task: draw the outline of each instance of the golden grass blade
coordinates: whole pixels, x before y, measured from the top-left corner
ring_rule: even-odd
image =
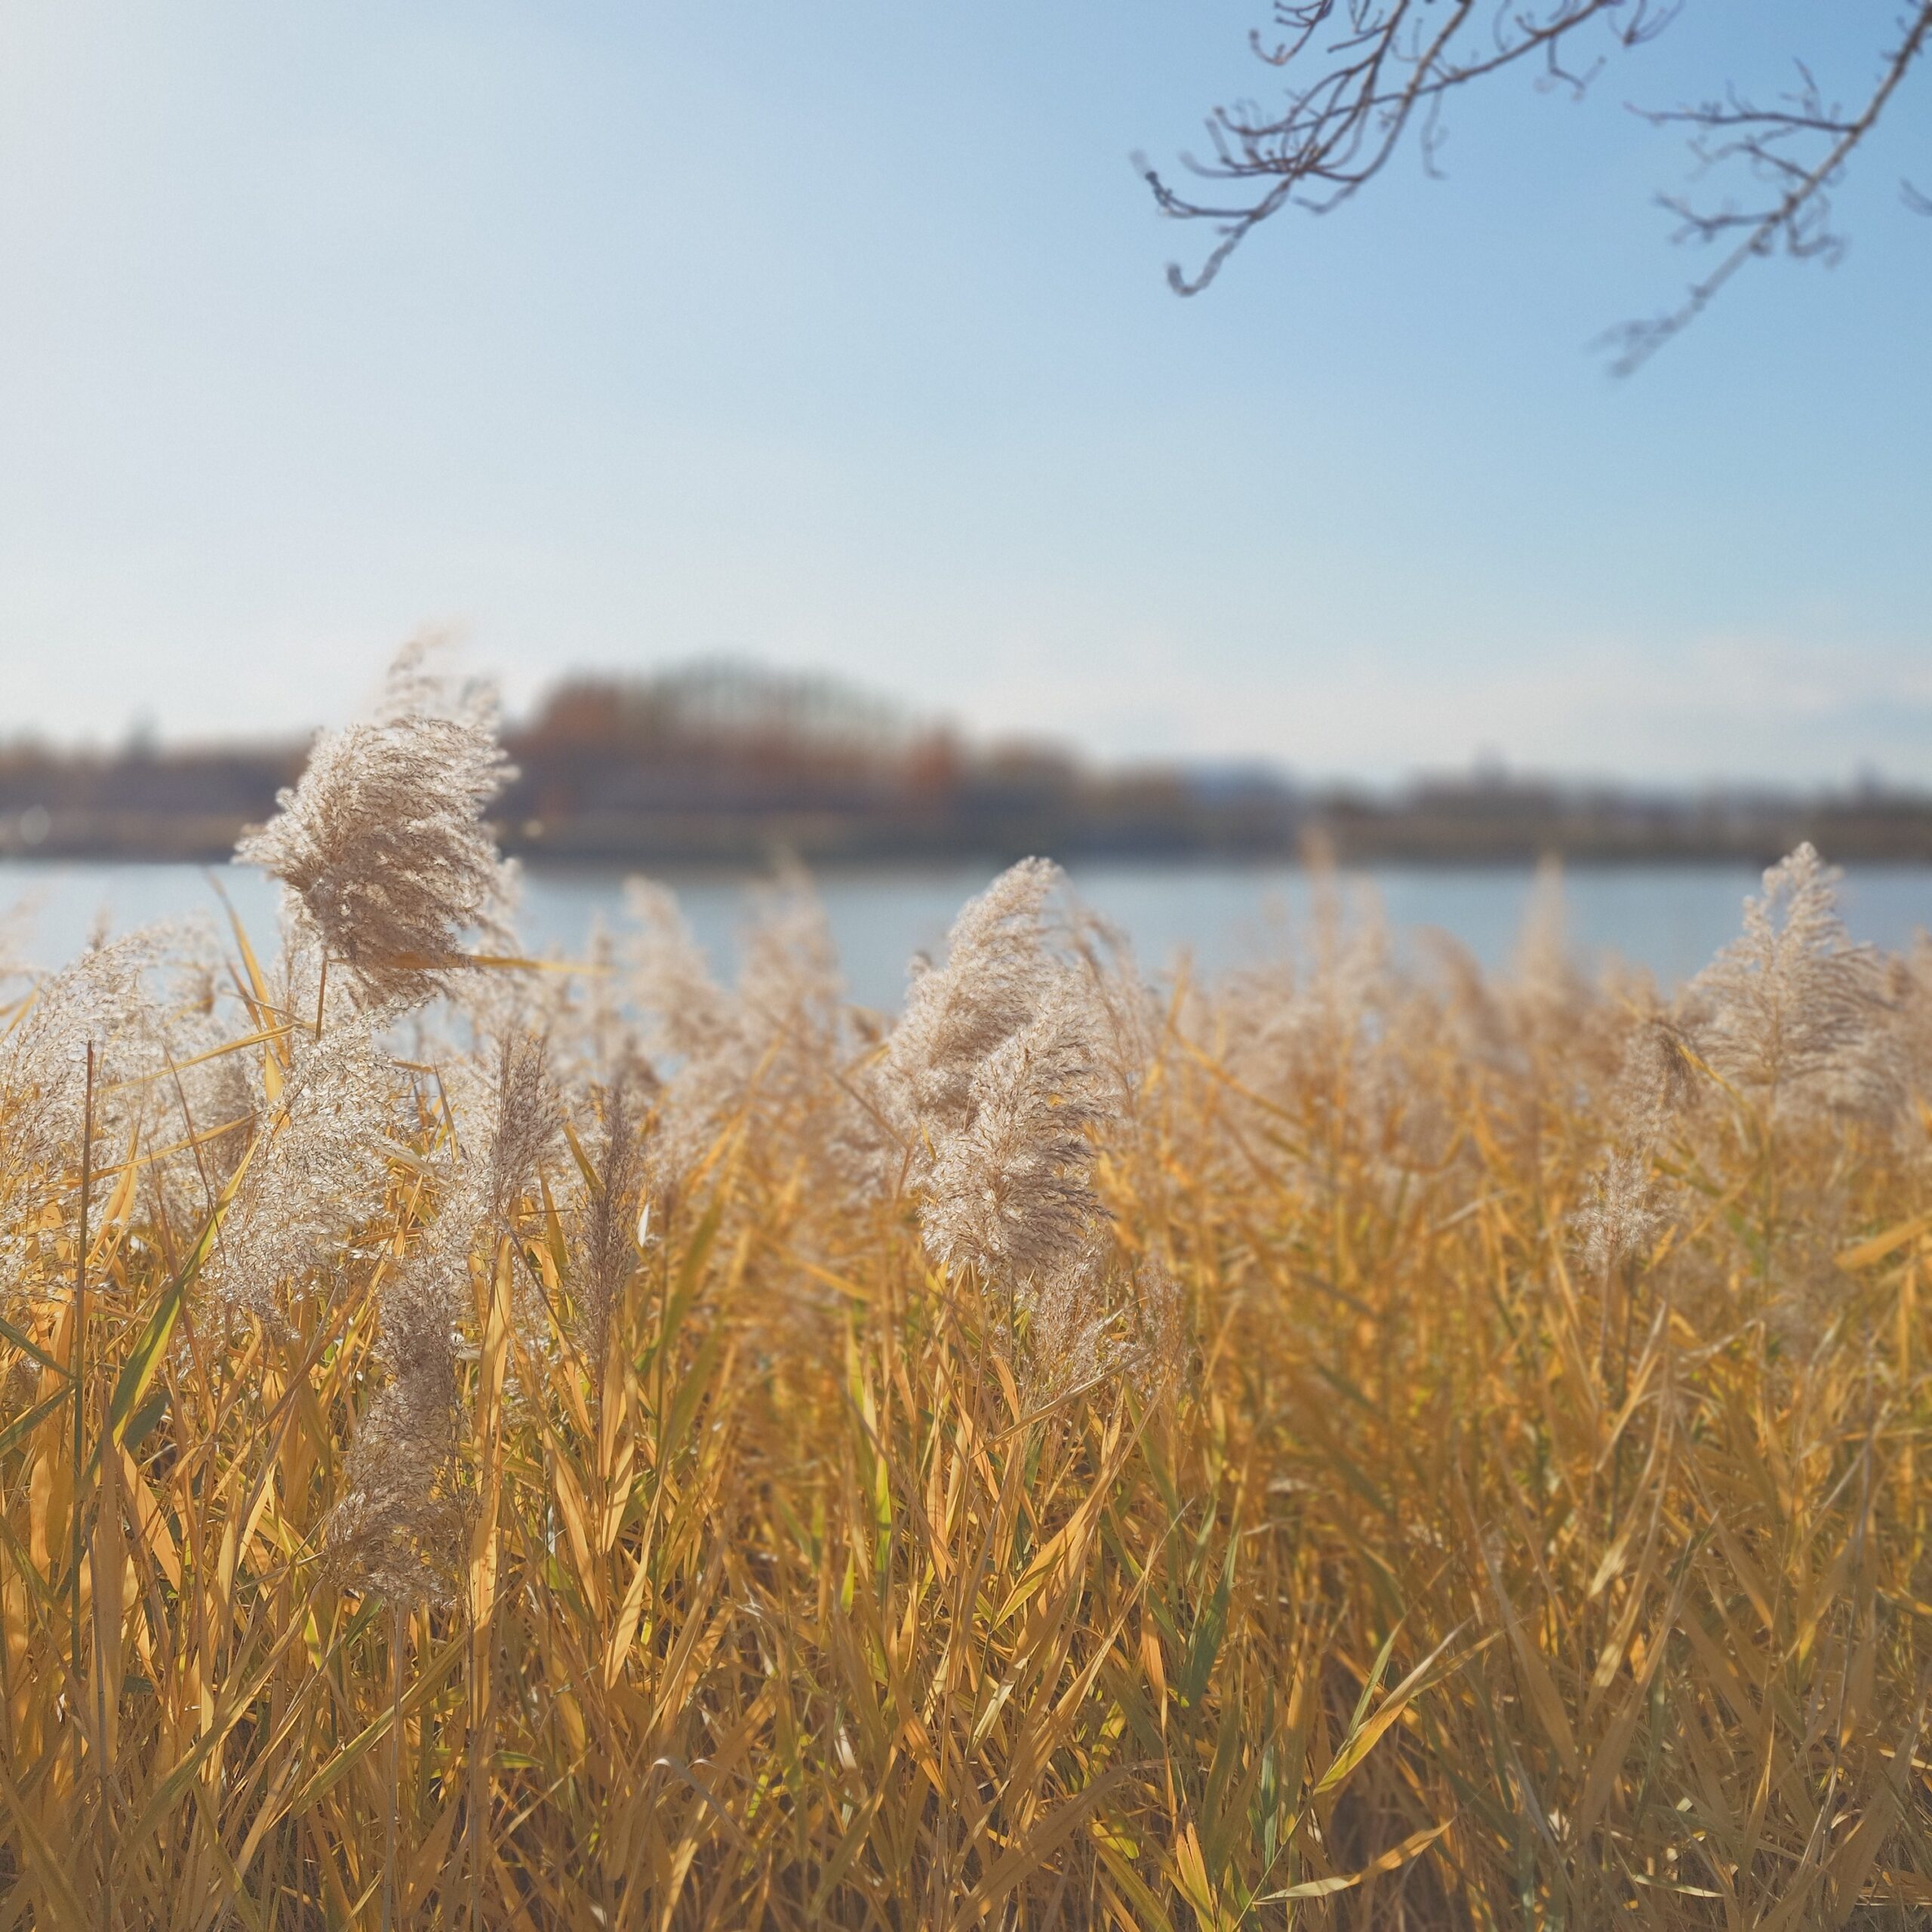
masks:
[[[1411,1834],[1398,1844],[1355,1873],[1302,1882],[1257,1898],[1252,1903],[1278,1903],[1296,1900],[1324,1897],[1358,1886],[1368,1878],[1396,1870],[1419,1856],[1448,1832],[1454,1821],[1448,1820]]]

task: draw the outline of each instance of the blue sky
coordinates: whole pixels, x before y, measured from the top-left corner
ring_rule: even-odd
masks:
[[[1607,325],[1666,305],[1696,268],[1650,198],[1684,179],[1681,147],[1622,106],[1709,92],[1729,75],[1772,91],[1798,51],[1846,94],[1864,85],[1894,9],[1865,0],[1698,0],[1662,43],[1614,66],[1583,106],[1509,77],[1454,117],[1443,182],[1405,159],[1350,210],[1262,231],[1204,297],[1176,300],[1161,269],[1205,238],[1156,217],[1127,157],[1173,158],[1214,100],[1269,87],[1244,49],[1261,0],[985,0],[978,8],[653,0],[157,7],[17,0],[0,20],[0,730],[113,742],[143,716],[171,738],[297,729],[352,710],[396,638],[426,623],[457,626],[518,704],[571,667],[641,667],[721,651],[834,670],[977,731],[1070,737],[1101,755],[1266,758],[1304,772],[1387,777],[1496,754],[1523,767],[1657,778],[1932,779],[1932,384],[1925,377],[1932,225],[1900,204],[1900,177],[1932,181],[1932,69],[1915,75],[1839,201],[1854,245],[1839,268],[1755,265],[1695,329],[1632,382],[1611,381],[1588,345]]]

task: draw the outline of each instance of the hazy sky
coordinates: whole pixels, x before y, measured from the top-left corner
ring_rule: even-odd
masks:
[[[1663,43],[1610,70],[1583,106],[1511,78],[1454,117],[1442,183],[1405,161],[1350,211],[1259,233],[1207,296],[1177,300],[1161,271],[1206,237],[1155,217],[1127,157],[1189,147],[1211,103],[1271,85],[1243,45],[1266,0],[983,0],[979,6],[676,0],[135,5],[14,0],[0,13],[0,730],[117,740],[143,715],[170,737],[297,728],[349,712],[398,638],[427,622],[459,626],[518,705],[569,667],[644,666],[721,651],[830,669],[976,729],[1059,734],[1107,755],[1241,756],[1380,777],[1496,752],[1521,765],[1652,777],[1932,777],[1932,223],[1902,206],[1900,176],[1932,187],[1932,63],[1912,78],[1840,202],[1854,247],[1838,269],[1755,264],[1703,321],[1632,382],[1613,382],[1587,345],[1608,324],[1666,304],[1694,269],[1650,198],[1684,179],[1681,147],[1622,106],[1712,91],[1728,74],[1774,91],[1797,50],[1847,94],[1867,84],[1889,0],[1696,0]]]

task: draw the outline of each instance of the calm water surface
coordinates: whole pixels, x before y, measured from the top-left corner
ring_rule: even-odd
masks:
[[[1128,931],[1149,968],[1168,968],[1184,952],[1209,976],[1281,948],[1306,929],[1310,896],[1306,875],[1294,866],[1170,866],[1115,862],[1072,867],[1075,886],[1097,910]],[[1577,869],[1564,881],[1570,939],[1586,960],[1614,953],[1673,984],[1699,969],[1737,930],[1743,901],[1759,882],[1749,867],[1673,866]],[[101,921],[118,931],[161,918],[221,910],[208,872],[192,866],[0,863],[0,912],[20,906],[29,922],[15,935],[16,949],[35,964],[57,964],[81,948]],[[897,1005],[913,952],[938,950],[953,913],[992,875],[987,866],[829,875],[819,881],[854,998],[878,1008]],[[1400,936],[1431,927],[1450,932],[1491,968],[1508,964],[1534,886],[1528,868],[1450,869],[1388,867],[1346,876],[1346,888],[1379,896],[1390,926]],[[621,876],[614,873],[538,872],[526,874],[523,933],[528,946],[578,953],[595,917],[619,921]],[[1895,948],[1932,924],[1932,867],[1849,868],[1842,903],[1853,937]],[[720,968],[728,971],[749,906],[750,881],[713,876],[672,880],[695,933]],[[222,884],[251,932],[264,943],[272,937],[275,891],[253,869],[219,868]]]

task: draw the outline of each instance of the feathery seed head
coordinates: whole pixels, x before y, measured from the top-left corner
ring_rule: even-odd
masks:
[[[1660,1210],[1651,1177],[1647,1152],[1614,1149],[1592,1180],[1592,1192],[1574,1220],[1582,1239],[1585,1260],[1591,1269],[1601,1273],[1623,1257],[1641,1254],[1663,1228],[1666,1217]]]
[[[155,1100],[150,1078],[167,1068],[169,1039],[180,1034],[156,992],[158,971],[184,936],[181,928],[156,925],[91,947],[68,966],[41,980],[29,1000],[0,1021],[0,1211],[16,1228],[57,1190],[63,1174],[77,1163],[87,1118],[88,1060],[94,1051],[94,1137],[102,1146],[121,1142]]]
[[[449,1601],[454,1595],[469,1517],[458,1472],[451,1408],[426,1407],[420,1400],[420,1379],[397,1379],[380,1394],[362,1417],[347,1458],[347,1489],[329,1521],[329,1548],[335,1559],[363,1577],[374,1591],[398,1607]]]
[[[598,1186],[590,1192],[583,1220],[582,1304],[586,1351],[598,1370],[599,1386],[611,1323],[648,1231],[648,1205],[638,1205],[643,1176],[638,1119],[630,1079],[621,1074],[602,1094],[603,1140],[596,1165]]]
[[[961,911],[949,934],[945,964],[918,971],[909,987],[905,1012],[888,1041],[888,1072],[904,1090],[915,1118],[936,1135],[958,1131],[969,1124],[976,1111],[973,1079],[986,1056],[1033,1019],[1050,970],[1048,899],[1063,884],[1063,874],[1050,861],[1034,858],[1013,866]]]
[[[686,1174],[710,1152],[729,1125],[753,1109],[768,1124],[782,1115],[795,1128],[805,1115],[830,1106],[837,1090],[833,1075],[844,1047],[846,1016],[835,951],[823,907],[804,875],[792,870],[758,895],[735,989],[718,984],[668,890],[641,879],[626,887],[627,907],[638,929],[626,943],[630,999],[644,1021],[644,1044],[665,1075],[653,1148],[653,1164],[673,1180]],[[830,1131],[811,1137],[814,1147],[829,1147]]]
[[[1872,948],[1850,943],[1838,914],[1835,888],[1841,875],[1805,843],[1764,875],[1764,894],[1746,903],[1743,933],[1694,980],[1688,991],[1698,1047],[1708,1064],[1736,1087],[1761,1094],[1768,1105],[1883,1112],[1897,1103],[1897,1084],[1890,1045],[1886,981],[1879,958]]]
[[[240,841],[237,859],[259,865],[284,882],[305,927],[350,974],[366,1001],[398,1009],[417,1004],[443,987],[449,971],[460,964],[460,937],[495,913],[507,890],[502,866],[480,814],[512,773],[496,740],[494,700],[480,687],[452,691],[429,670],[426,645],[407,645],[392,666],[383,700],[374,717],[319,739],[299,784],[279,795],[278,817]]]
[[[989,1278],[1021,1286],[1080,1264],[1094,1242],[1102,1213],[1091,1182],[1091,1133],[1112,1118],[1097,1059],[1094,1007],[1069,975],[1044,987],[1039,1010],[1025,1026],[998,1043],[980,1063],[969,1082],[971,1118],[955,1131],[935,1135],[933,1164],[925,1179],[922,1220],[928,1247],[940,1261],[971,1263]]]
[[[548,1044],[541,1036],[527,1033],[505,1037],[500,1047],[494,1127],[489,1154],[489,1216],[494,1223],[505,1226],[517,1200],[531,1183],[561,1133],[558,1097],[550,1066]]]
[[[253,1155],[237,1196],[225,1216],[204,1278],[232,1306],[271,1321],[280,1290],[334,1264],[355,1232],[379,1207],[387,1179],[386,1152],[395,1133],[394,1101],[389,1069],[375,1042],[372,1021],[365,1015],[345,1020],[317,1038],[297,1029],[291,1036],[292,1058],[275,1116]]]
[[[1008,1294],[1025,1320],[1030,1374],[1036,1382],[1070,1387],[1126,1361],[1121,1343],[1123,1286],[1110,1260],[1107,1213],[1093,1182],[1096,1138],[1126,1120],[1154,1044],[1149,996],[1120,938],[1076,907],[1049,908],[1065,882],[1057,866],[1035,859],[1010,869],[955,921],[945,962],[914,978],[904,1017],[888,1039],[872,1085],[879,1112],[903,1142],[902,1168],[917,1200],[926,1248],[940,1262],[968,1265]]]

